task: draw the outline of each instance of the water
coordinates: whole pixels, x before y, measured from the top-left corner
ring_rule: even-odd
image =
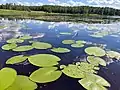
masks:
[[[120,52],[120,31],[119,26],[120,28],[120,24],[119,22],[107,24],[91,24],[83,23],[85,24],[80,23],[64,22],[49,22],[30,20],[19,20],[15,21],[9,20],[2,20],[0,24],[1,25],[6,25],[6,28],[0,30],[0,46],[4,45],[9,38],[16,37],[23,35],[31,35],[33,36],[33,40],[37,41],[41,41],[50,43],[54,46],[52,47],[65,47],[71,49],[71,51],[70,53],[62,54],[57,54],[52,52],[48,49],[49,50],[38,50],[34,49],[30,51],[21,53],[19,51],[18,53],[10,51],[5,51],[0,48],[0,64],[1,62],[0,68],[7,67],[11,67],[15,69],[18,73],[18,75],[25,75],[29,76],[31,73],[39,68],[32,65],[27,62],[21,63],[23,64],[9,65],[5,65],[5,61],[9,58],[13,56],[22,54],[26,55],[43,54],[52,54],[60,57],[61,59],[60,64],[63,64],[68,65],[68,64],[82,60],[84,60],[87,56],[84,51],[85,48],[89,46],[93,46],[97,45],[98,46],[102,45],[106,46],[105,49],[112,50],[114,50]],[[62,74],[61,79],[60,77],[57,81],[45,84],[38,84],[38,86],[39,86],[37,90],[86,90],[78,83],[78,79],[74,79],[66,76],[67,75]],[[111,63],[108,59],[107,63],[109,64],[105,67],[101,67],[101,68],[98,74],[103,77],[108,81],[111,83],[111,88],[110,86],[109,90],[120,90],[120,85],[119,87],[120,79],[119,80],[120,72],[120,62],[118,61],[113,61],[113,63]],[[85,46],[85,47],[77,49],[73,48],[69,45],[63,45],[61,42],[66,39],[80,40],[84,40],[90,43],[86,45]],[[92,34],[99,31],[106,31],[113,32],[109,34],[104,36],[105,37],[99,38],[91,37]],[[60,32],[69,32],[73,34],[71,35],[60,35]],[[89,30],[91,27],[95,29],[97,30]],[[22,44],[28,44],[30,43],[26,42]]]

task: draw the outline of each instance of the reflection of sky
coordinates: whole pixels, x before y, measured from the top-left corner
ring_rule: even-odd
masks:
[[[20,25],[16,22],[14,21],[2,20],[0,21],[1,23],[2,24],[6,26],[4,29],[0,29],[0,41],[5,40],[12,37],[17,37],[23,34],[19,31],[21,29]]]

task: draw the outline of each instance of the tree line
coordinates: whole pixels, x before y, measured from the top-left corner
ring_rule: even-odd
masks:
[[[0,9],[6,9],[13,10],[17,10],[30,11],[28,12],[35,11],[42,11],[50,13],[62,13],[77,14],[92,14],[107,15],[119,15],[120,17],[120,10],[118,9],[111,8],[107,7],[98,7],[84,6],[73,6],[75,7],[68,6],[64,6],[50,5],[36,6],[31,6],[17,5],[14,3],[15,4],[11,3],[6,3],[5,5],[3,4],[0,5]]]

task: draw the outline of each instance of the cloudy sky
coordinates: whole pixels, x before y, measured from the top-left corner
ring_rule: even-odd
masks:
[[[0,0],[0,4],[11,3],[13,3],[25,5],[42,5],[47,4],[52,5],[56,5],[71,6],[81,6],[85,5],[86,7],[86,5],[93,6],[106,7],[110,7],[120,9],[120,0]]]

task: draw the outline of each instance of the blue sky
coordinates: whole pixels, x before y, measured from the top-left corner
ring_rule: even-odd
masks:
[[[89,6],[87,5],[92,6],[106,7],[110,7],[120,9],[120,0],[0,0],[0,4],[11,3],[13,3],[25,5],[43,5],[47,4],[51,5],[55,5],[70,6]]]

